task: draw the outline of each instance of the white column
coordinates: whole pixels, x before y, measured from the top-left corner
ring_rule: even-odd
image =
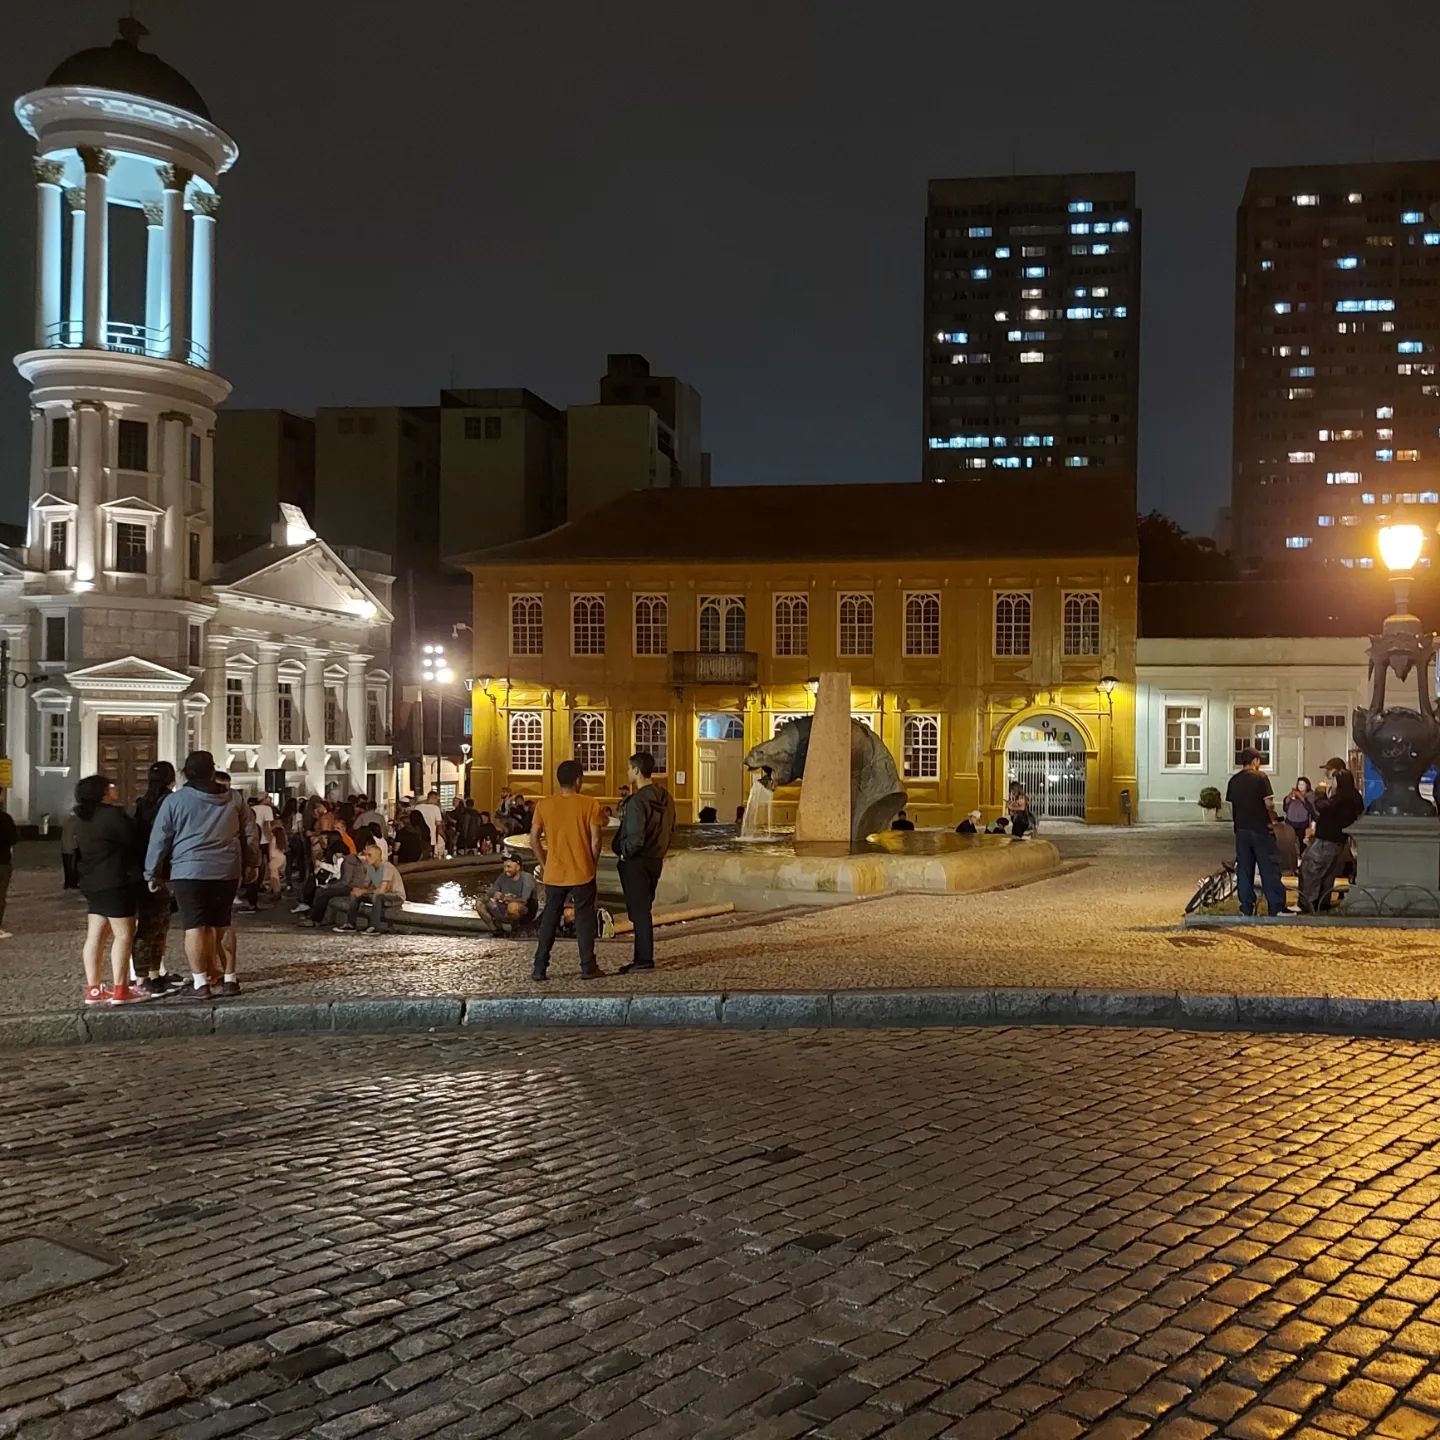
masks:
[[[16,823],[27,823],[29,819],[31,769],[29,729],[33,707],[29,702],[29,689],[11,685],[5,698],[7,709],[7,752],[12,764],[13,782],[7,797],[7,809]],[[30,631],[28,622],[21,624],[6,626],[4,634],[9,643],[9,662],[12,675],[28,672]]]
[[[84,317],[84,281],[86,257],[85,192],[82,188],[72,187],[66,191],[66,199],[71,215],[71,241],[66,320],[64,343],[68,346],[77,345],[83,333]]]
[[[60,162],[38,159],[33,163],[37,186],[37,221],[35,294],[36,312],[36,347],[54,345],[61,314],[62,238],[61,182],[64,167]]]
[[[78,442],[75,527],[75,580],[78,587],[93,588],[100,568],[99,504],[104,456],[105,407],[98,401],[82,400],[75,402],[74,408],[77,414]]]
[[[147,229],[145,312],[146,342],[146,355],[163,356],[165,352],[169,300],[164,225],[164,204],[150,201],[143,206]]]
[[[186,320],[188,268],[185,205],[185,190],[191,178],[191,172],[174,166],[164,166],[160,172],[164,189],[164,222],[169,290],[168,342],[165,348],[166,355],[172,360],[183,362],[189,359],[189,338]]]
[[[114,156],[102,149],[86,146],[79,150],[85,169],[85,209],[89,219],[85,227],[84,320],[83,344],[87,348],[105,348],[108,319],[108,174],[114,163]]]
[[[311,794],[323,796],[325,792],[325,759],[326,755],[324,725],[325,711],[325,694],[324,683],[325,651],[311,651],[306,654],[303,703],[305,718],[307,788]]]
[[[43,547],[46,538],[37,529],[38,519],[33,508],[34,501],[47,490],[49,452],[48,445],[49,433],[48,418],[41,408],[32,406],[30,411],[32,424],[29,482],[29,497],[32,505],[27,514],[26,544],[32,551],[28,559],[32,568],[41,568],[39,561],[40,551],[37,547]]]
[[[213,370],[214,276],[215,229],[220,197],[215,194],[197,190],[193,196],[194,216],[190,334],[192,362]]]
[[[257,646],[257,661],[255,703],[259,749],[259,767],[262,771],[279,766],[278,711],[278,662],[281,646],[271,642],[260,641]]]
[[[366,664],[371,657],[363,654],[346,656],[347,671],[345,709],[348,724],[350,788],[352,794],[363,793],[366,789],[367,747]]]
[[[164,510],[160,546],[160,576],[162,593],[172,598],[185,594],[187,552],[185,492],[185,469],[188,457],[189,416],[183,412],[165,411],[159,417],[161,428],[161,457],[160,502]]]
[[[205,746],[216,757],[217,768],[226,768],[228,752],[225,730],[226,692],[226,653],[230,642],[228,636],[207,636],[205,686],[210,702],[202,732],[206,735]]]

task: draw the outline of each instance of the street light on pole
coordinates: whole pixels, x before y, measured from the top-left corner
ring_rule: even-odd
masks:
[[[443,687],[448,685],[454,680],[454,672],[445,660],[445,648],[443,644],[427,644],[422,647],[421,662],[420,742],[423,784],[425,764],[423,696],[423,686],[430,685],[434,687],[437,706],[435,789],[439,790],[443,755]]]

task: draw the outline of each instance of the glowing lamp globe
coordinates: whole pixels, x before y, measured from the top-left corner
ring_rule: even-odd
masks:
[[[1383,562],[1391,573],[1403,573],[1412,571],[1417,563],[1423,544],[1423,533],[1420,526],[1413,524],[1395,524],[1382,527],[1379,532],[1379,546]]]

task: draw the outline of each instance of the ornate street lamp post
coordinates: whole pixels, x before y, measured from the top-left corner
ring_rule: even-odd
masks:
[[[1409,612],[1411,583],[1424,538],[1418,524],[1392,524],[1380,529],[1380,552],[1394,585],[1395,611],[1384,623],[1381,634],[1370,636],[1368,655],[1372,691],[1369,707],[1354,711],[1352,731],[1356,743],[1386,784],[1383,792],[1368,808],[1367,814],[1390,816],[1435,816],[1435,806],[1421,796],[1418,783],[1440,753],[1440,722],[1436,716],[1431,693],[1430,663],[1436,648],[1436,636],[1421,631],[1419,619]],[[1387,676],[1392,672],[1403,685],[1413,669],[1417,675],[1418,709],[1385,706]]]

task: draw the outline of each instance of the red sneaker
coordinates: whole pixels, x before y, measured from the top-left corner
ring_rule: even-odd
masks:
[[[153,997],[127,984],[123,984],[110,991],[107,1002],[112,1005],[119,1005],[148,1002]]]
[[[85,986],[84,993],[84,1005],[95,1005],[107,1003],[111,997],[108,988],[100,985]]]

